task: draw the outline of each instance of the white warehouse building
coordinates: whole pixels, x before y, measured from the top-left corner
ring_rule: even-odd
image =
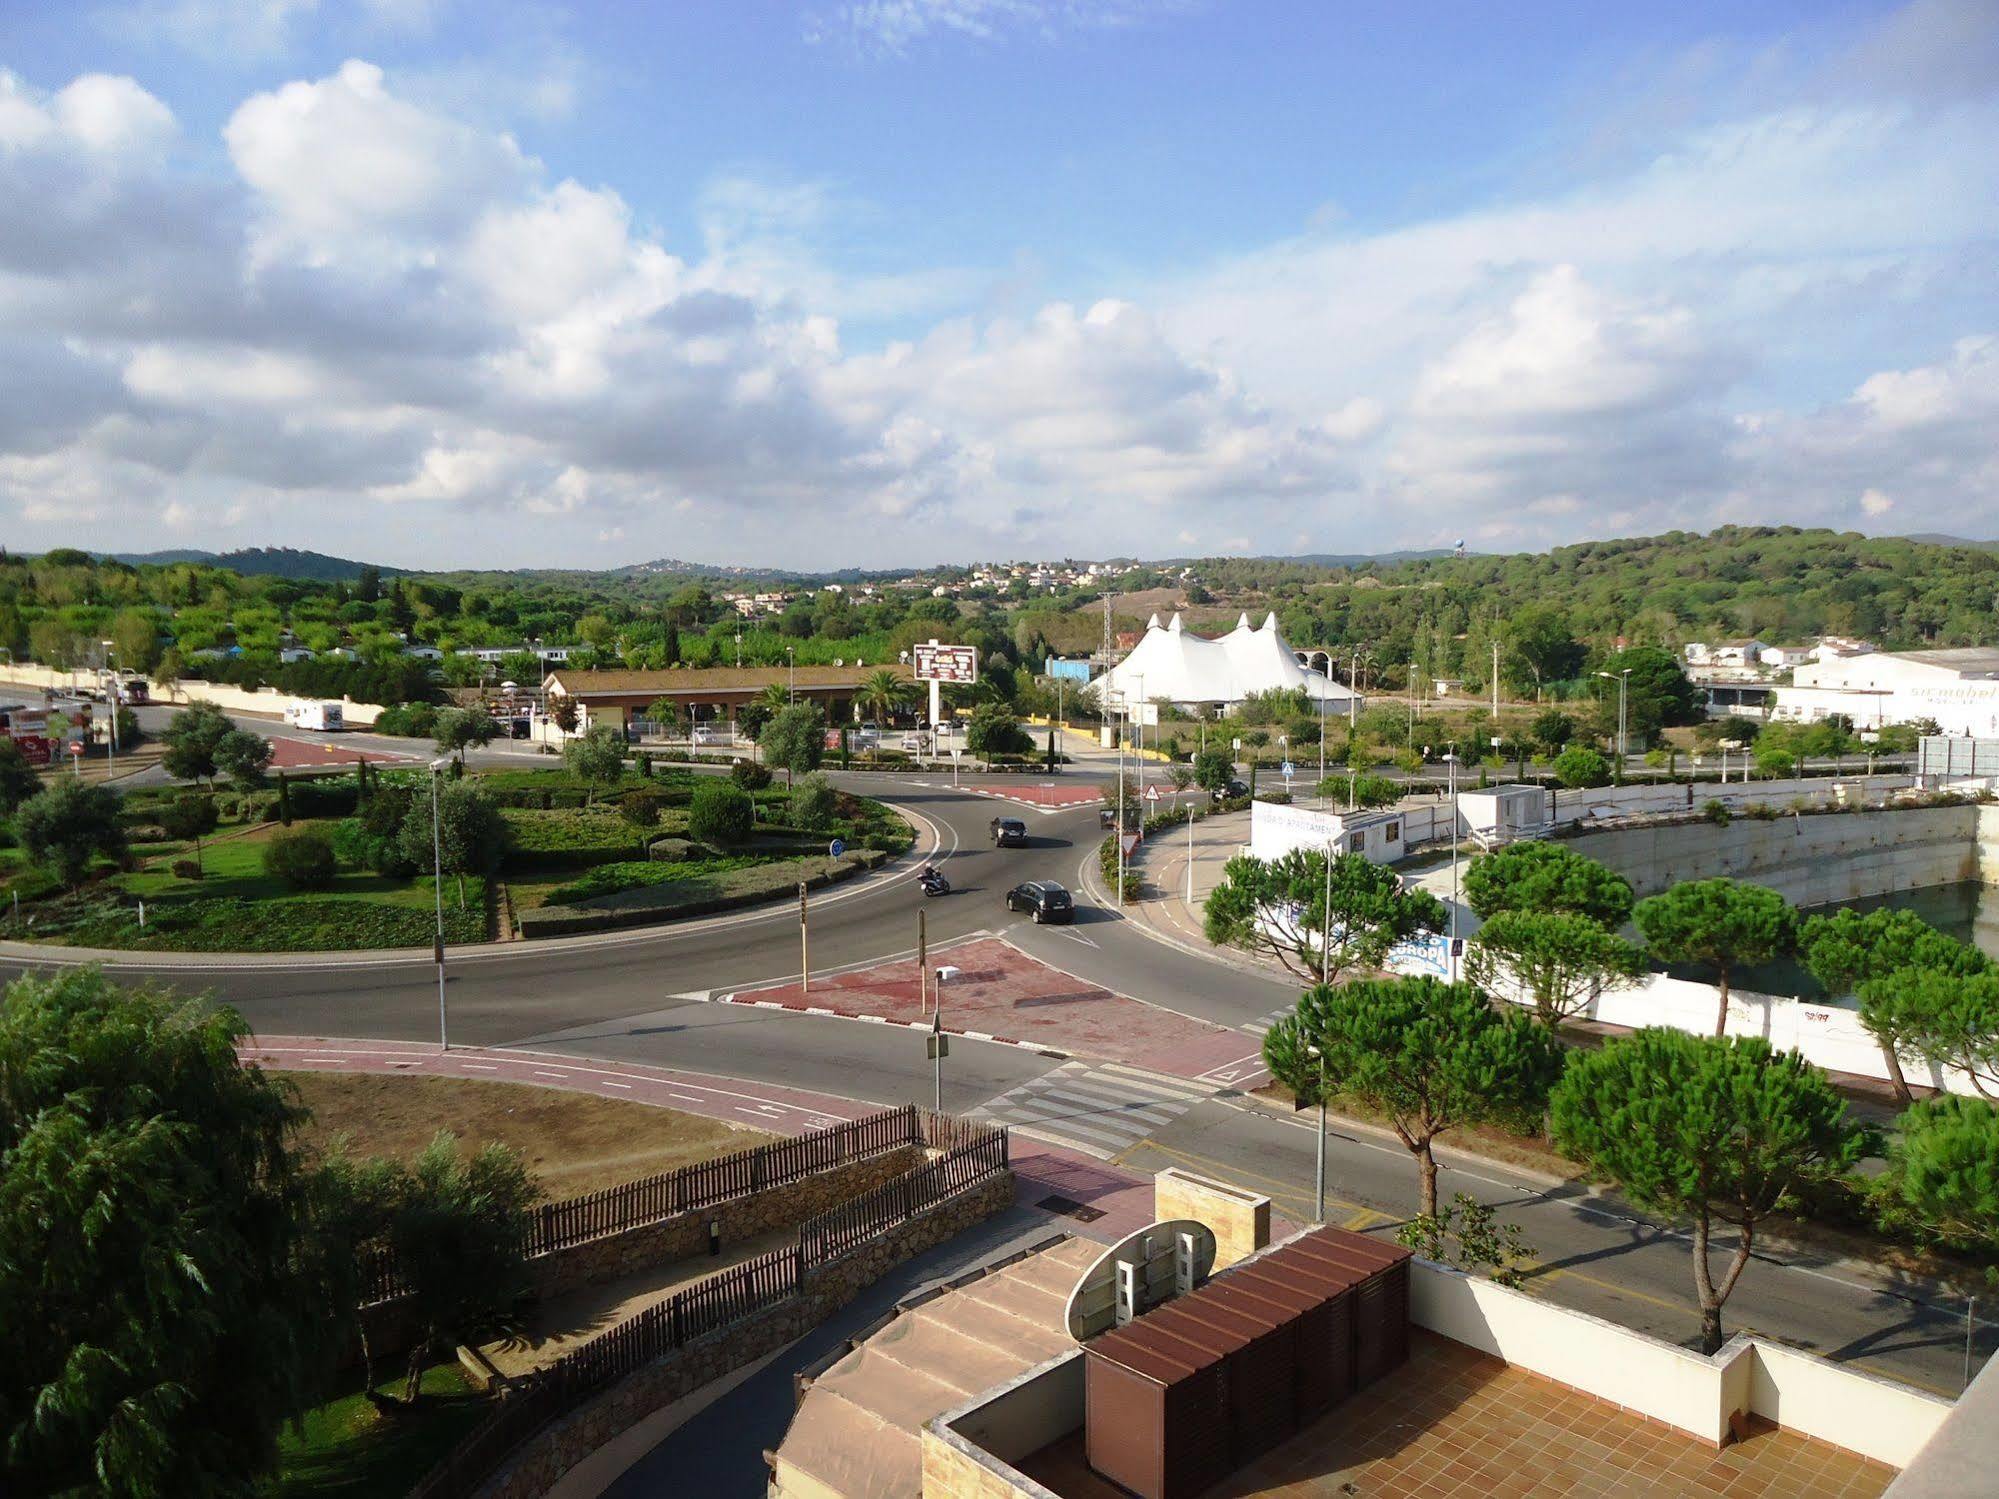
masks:
[[[1142,639],[1131,652],[1090,686],[1102,703],[1106,692],[1126,702],[1167,702],[1193,711],[1235,707],[1250,695],[1275,690],[1303,689],[1309,702],[1326,714],[1347,713],[1355,695],[1347,686],[1301,664],[1298,653],[1281,636],[1274,613],[1253,629],[1244,613],[1233,630],[1214,640],[1187,632],[1178,613],[1164,626],[1154,614]]]
[[[1847,716],[1858,729],[1933,719],[1943,734],[1999,737],[1999,647],[1967,647],[1908,652],[1883,652],[1829,657],[1795,668],[1792,684],[1776,688],[1773,717],[1781,721],[1817,721],[1836,714]]]

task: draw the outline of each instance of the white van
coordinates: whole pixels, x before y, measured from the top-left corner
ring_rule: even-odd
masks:
[[[731,728],[726,725],[701,724],[693,727],[690,732],[690,743],[692,747],[725,746],[733,743],[733,734]]]
[[[343,704],[338,701],[313,701],[295,700],[285,708],[284,716],[286,724],[291,727],[310,731],[339,732],[344,729]]]

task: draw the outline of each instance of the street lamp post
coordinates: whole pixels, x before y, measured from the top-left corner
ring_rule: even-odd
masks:
[[[788,681],[788,702],[792,704],[796,703],[795,658],[795,647],[787,645],[786,650],[789,676]]]
[[[434,884],[436,926],[435,931],[435,960],[437,973],[440,1034],[440,1051],[448,1051],[448,1036],[446,1002],[445,941],[442,914],[441,819],[439,773],[449,762],[449,757],[440,757],[430,763],[433,817]]]
[[[1618,681],[1619,690],[1618,724],[1616,746],[1616,782],[1621,786],[1627,751],[1627,710],[1628,678],[1632,669],[1628,667],[1616,674],[1599,670],[1594,675],[1605,679]]]
[[[1317,1137],[1315,1164],[1315,1223],[1324,1224],[1326,1220],[1326,1163],[1327,1111],[1324,1056],[1318,1047],[1307,1044],[1307,1054],[1317,1060],[1319,1069]]]
[[[959,967],[944,965],[935,970],[936,1000],[930,1049],[933,1066],[933,1112],[942,1115],[941,1088],[941,1064],[948,1051],[948,1038],[943,1034],[942,1019],[942,996],[944,984],[959,975]]]
[[[1448,911],[1447,949],[1449,978],[1454,984],[1458,977],[1458,952],[1459,852],[1457,770],[1459,759],[1454,749],[1443,757],[1448,767],[1448,778],[1451,807],[1450,835],[1451,839],[1451,901]]]

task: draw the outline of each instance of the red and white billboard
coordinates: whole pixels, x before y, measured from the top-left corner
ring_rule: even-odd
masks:
[[[918,644],[912,647],[913,672],[917,680],[970,685],[977,681],[977,653],[974,647],[956,645]]]

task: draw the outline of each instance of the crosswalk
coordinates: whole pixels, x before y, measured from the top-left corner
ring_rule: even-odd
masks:
[[[1288,1005],[1244,1025],[1243,1029],[1256,1035],[1261,1036],[1269,1032],[1277,1021],[1293,1015],[1296,1011],[1296,1005]]]
[[[1216,1091],[1215,1084],[1173,1077],[1119,1064],[1072,1061],[988,1101],[973,1114],[1007,1125],[1014,1131],[1107,1160],[1152,1134]]]

